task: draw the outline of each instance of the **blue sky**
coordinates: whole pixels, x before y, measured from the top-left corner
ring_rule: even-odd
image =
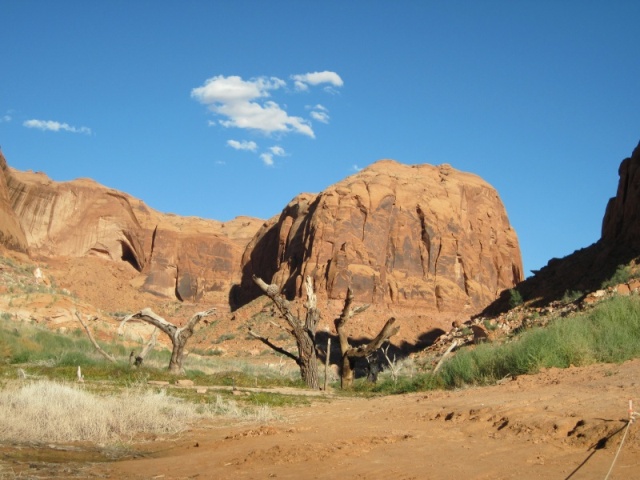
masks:
[[[64,1],[0,0],[0,144],[9,164],[17,169],[43,171],[58,182],[86,176],[139,198],[160,211],[226,221],[241,214],[269,219],[300,192],[318,192],[379,159],[391,158],[404,163],[450,164],[455,168],[480,175],[498,190],[519,238],[526,273],[598,240],[607,199],[615,194],[619,161],[630,155],[640,139],[640,46],[637,35],[640,1],[539,0],[533,1],[216,1]]]

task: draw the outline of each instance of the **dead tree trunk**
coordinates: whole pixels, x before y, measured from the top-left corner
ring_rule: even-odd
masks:
[[[367,344],[356,347],[351,346],[345,329],[345,325],[349,319],[367,309],[370,305],[364,305],[351,310],[353,295],[351,288],[349,287],[342,313],[334,322],[339,339],[342,357],[340,366],[341,380],[341,388],[350,388],[354,380],[354,370],[356,359],[369,356],[382,346],[383,343],[398,332],[399,327],[394,325],[396,319],[392,317],[385,324],[379,333],[372,341]]]
[[[172,343],[172,353],[168,369],[172,373],[179,374],[184,372],[183,363],[185,346],[189,338],[193,335],[195,326],[204,318],[213,314],[216,309],[212,309],[194,314],[184,326],[178,327],[168,322],[163,318],[154,313],[150,308],[146,308],[126,318],[126,320],[133,319],[141,320],[155,326],[167,335],[170,339]]]
[[[250,329],[249,334],[258,339],[274,350],[294,360],[300,368],[301,376],[303,380],[309,388],[319,389],[319,381],[315,335],[320,316],[317,306],[316,296],[314,292],[311,278],[307,277],[305,283],[307,295],[305,322],[292,314],[289,303],[280,292],[279,287],[274,284],[270,285],[254,275],[253,280],[260,288],[274,303],[289,327],[284,329],[295,338],[298,352],[296,355],[274,344],[269,339]]]

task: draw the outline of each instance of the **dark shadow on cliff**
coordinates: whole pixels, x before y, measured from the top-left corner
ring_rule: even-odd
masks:
[[[313,241],[310,222],[321,198],[318,197],[305,208],[296,203],[290,203],[283,211],[276,222],[269,221],[265,226],[266,231],[261,230],[247,247],[246,252],[250,252],[249,256],[242,269],[241,283],[232,287],[229,294],[229,303],[233,312],[263,294],[252,279],[254,274],[269,284],[280,268],[283,258],[287,263],[288,278],[280,288],[285,298],[290,301],[300,295],[301,286],[296,284],[297,279],[302,279],[302,272],[306,259],[305,238],[309,238]],[[281,245],[281,229],[285,218],[291,217],[294,224],[302,214],[302,219],[293,237],[289,238],[287,233],[286,244]]]

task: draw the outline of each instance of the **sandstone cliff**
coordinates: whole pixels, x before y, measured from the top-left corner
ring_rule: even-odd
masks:
[[[602,241],[608,248],[622,248],[627,249],[632,253],[640,254],[640,143],[635,149],[630,157],[623,160],[619,168],[619,183],[616,196],[609,200],[605,213],[602,229]]]
[[[475,175],[458,171],[447,165],[404,165],[391,160],[383,160],[336,184],[318,195],[302,194],[285,207],[281,215],[264,226],[248,246],[243,257],[243,283],[239,293],[254,292],[251,278],[253,274],[280,285],[290,298],[301,295],[301,280],[308,275],[313,276],[318,293],[329,299],[344,298],[348,286],[352,287],[358,301],[392,305],[404,305],[441,311],[476,311],[494,300],[501,292],[522,280],[522,265],[516,233],[510,226],[505,210],[495,189]],[[250,300],[250,295],[239,298],[240,303]]]
[[[0,221],[3,245],[13,249],[28,247],[32,255],[44,257],[80,257],[93,256],[130,263],[141,274],[134,281],[134,286],[163,297],[192,301],[201,300],[205,294],[209,302],[227,304],[230,287],[240,281],[239,264],[244,247],[264,221],[247,217],[240,217],[226,223],[211,220],[160,213],[148,207],[141,201],[121,192],[107,188],[89,179],[80,179],[69,182],[53,182],[44,173],[22,172],[9,168],[5,165],[0,183]],[[2,201],[8,199],[9,209]]]
[[[12,208],[7,185],[9,175],[9,168],[1,151],[0,153],[0,245],[4,245],[13,250],[17,250],[23,252],[27,251],[27,240],[19,221]]]

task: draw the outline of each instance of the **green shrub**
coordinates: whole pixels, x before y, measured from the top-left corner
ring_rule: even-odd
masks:
[[[606,289],[604,288],[612,287],[619,284],[626,283],[630,280],[638,277],[638,272],[633,271],[630,265],[619,265],[614,273],[611,278],[601,283],[601,288]]]
[[[577,300],[584,295],[582,291],[576,290],[566,290],[561,300],[564,304],[572,303]]]
[[[509,290],[509,304],[511,308],[514,308],[518,306],[523,304],[524,302],[523,298],[521,294],[517,289],[513,288]]]
[[[224,342],[228,340],[231,340],[235,338],[235,334],[230,333],[226,333],[221,335],[217,338],[218,339],[212,340],[212,344],[219,344]]]
[[[440,373],[443,384],[451,388],[471,384],[483,385],[493,383],[508,375],[536,373],[542,368],[558,367],[565,368],[571,365],[587,365],[598,362],[620,362],[640,356],[640,297],[613,297],[597,306],[589,313],[565,319],[555,319],[547,328],[536,328],[525,332],[515,341],[501,345],[482,344],[472,349],[462,350],[444,364]]]

